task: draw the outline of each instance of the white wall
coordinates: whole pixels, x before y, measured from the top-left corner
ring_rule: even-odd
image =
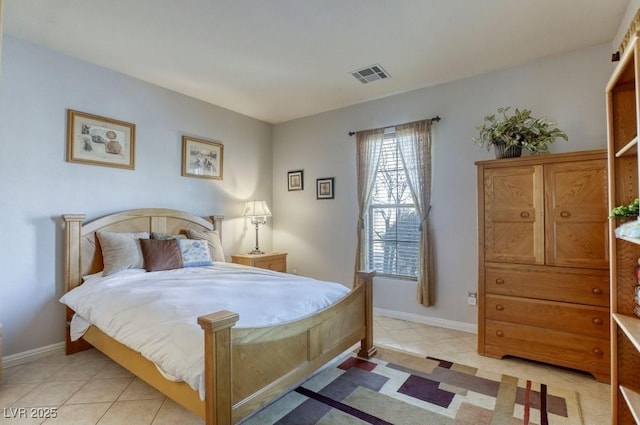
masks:
[[[254,232],[240,217],[244,199],[263,198],[271,204],[272,164],[271,125],[54,52],[5,35],[0,85],[0,192],[3,198],[0,209],[3,226],[3,241],[0,245],[0,318],[4,332],[4,354],[9,355],[64,341],[64,310],[57,300],[63,291],[63,235],[60,215],[66,213],[84,213],[90,219],[129,208],[158,207],[182,209],[199,215],[224,214],[227,218],[224,225],[224,246],[227,255],[252,248]],[[69,108],[136,123],[135,171],[65,162],[66,131],[65,112]],[[220,181],[181,177],[181,138],[183,134],[220,140],[224,145],[224,179]],[[261,229],[261,247],[271,248],[271,225]]]
[[[0,0],[0,65],[1,67],[2,51],[2,38],[3,34],[2,30],[3,22],[3,0]]]
[[[304,275],[347,283],[352,279],[355,249],[355,226],[357,214],[354,140],[347,135],[348,131],[382,127],[440,115],[443,121],[434,124],[432,223],[436,266],[435,307],[423,308],[415,302],[416,282],[376,279],[374,301],[375,307],[456,322],[477,323],[476,308],[467,306],[467,292],[477,290],[476,161],[492,158],[493,153],[472,144],[471,140],[484,116],[493,113],[500,105],[532,109],[534,114],[555,120],[570,138],[569,142],[559,141],[551,147],[552,153],[606,148],[606,129],[604,88],[610,74],[610,43],[484,75],[398,95],[276,125],[274,130],[273,203],[275,249],[289,252],[289,267]],[[336,176],[335,200],[315,200],[315,178]],[[304,192],[287,192],[286,171],[304,169]]]
[[[620,26],[611,44],[611,53],[615,52],[619,50],[620,44],[638,10],[640,9],[640,0],[630,0],[630,1],[625,14],[620,24]]]

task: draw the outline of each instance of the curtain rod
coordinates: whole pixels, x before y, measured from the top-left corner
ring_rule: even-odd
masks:
[[[440,116],[436,116],[430,119],[433,123],[433,121],[438,122],[442,119],[441,118]],[[351,131],[347,133],[349,134],[347,135],[352,136],[354,135],[358,132],[354,131]]]

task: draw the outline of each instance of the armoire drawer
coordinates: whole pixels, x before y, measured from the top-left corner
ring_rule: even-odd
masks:
[[[485,289],[486,293],[541,299],[607,307],[609,303],[609,275],[607,270],[581,270],[562,267],[529,266],[513,265],[501,265],[494,263],[488,263],[485,267]]]
[[[505,355],[513,355],[517,356],[582,370],[586,370],[595,375],[598,380],[608,383],[610,372],[610,352],[608,339],[604,339],[578,335],[570,333],[524,325],[487,320],[485,324],[485,354],[499,358]]]
[[[485,298],[485,315],[487,319],[504,322],[516,323],[605,339],[609,339],[609,320],[610,314],[608,308],[541,300],[487,294]]]

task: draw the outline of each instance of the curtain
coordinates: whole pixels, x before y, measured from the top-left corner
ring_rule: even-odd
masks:
[[[417,298],[420,304],[426,307],[433,305],[433,296],[432,291],[433,279],[432,254],[430,246],[429,227],[430,198],[431,194],[431,119],[400,125],[395,127],[397,141],[401,159],[407,173],[407,182],[414,201],[416,211],[421,220],[420,225],[420,236]]]
[[[362,269],[366,263],[365,258],[365,232],[364,219],[371,197],[372,190],[375,182],[375,177],[384,138],[384,128],[362,131],[356,133],[356,137],[357,153],[356,157],[357,167],[357,198],[359,210],[357,228],[357,239],[355,269],[356,272]]]

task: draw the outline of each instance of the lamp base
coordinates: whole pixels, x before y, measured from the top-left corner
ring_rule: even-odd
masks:
[[[260,220],[252,221],[255,225],[255,248],[251,251],[248,253],[251,255],[259,255],[264,254],[264,252],[260,250],[258,236],[259,224],[264,224],[264,222]]]

